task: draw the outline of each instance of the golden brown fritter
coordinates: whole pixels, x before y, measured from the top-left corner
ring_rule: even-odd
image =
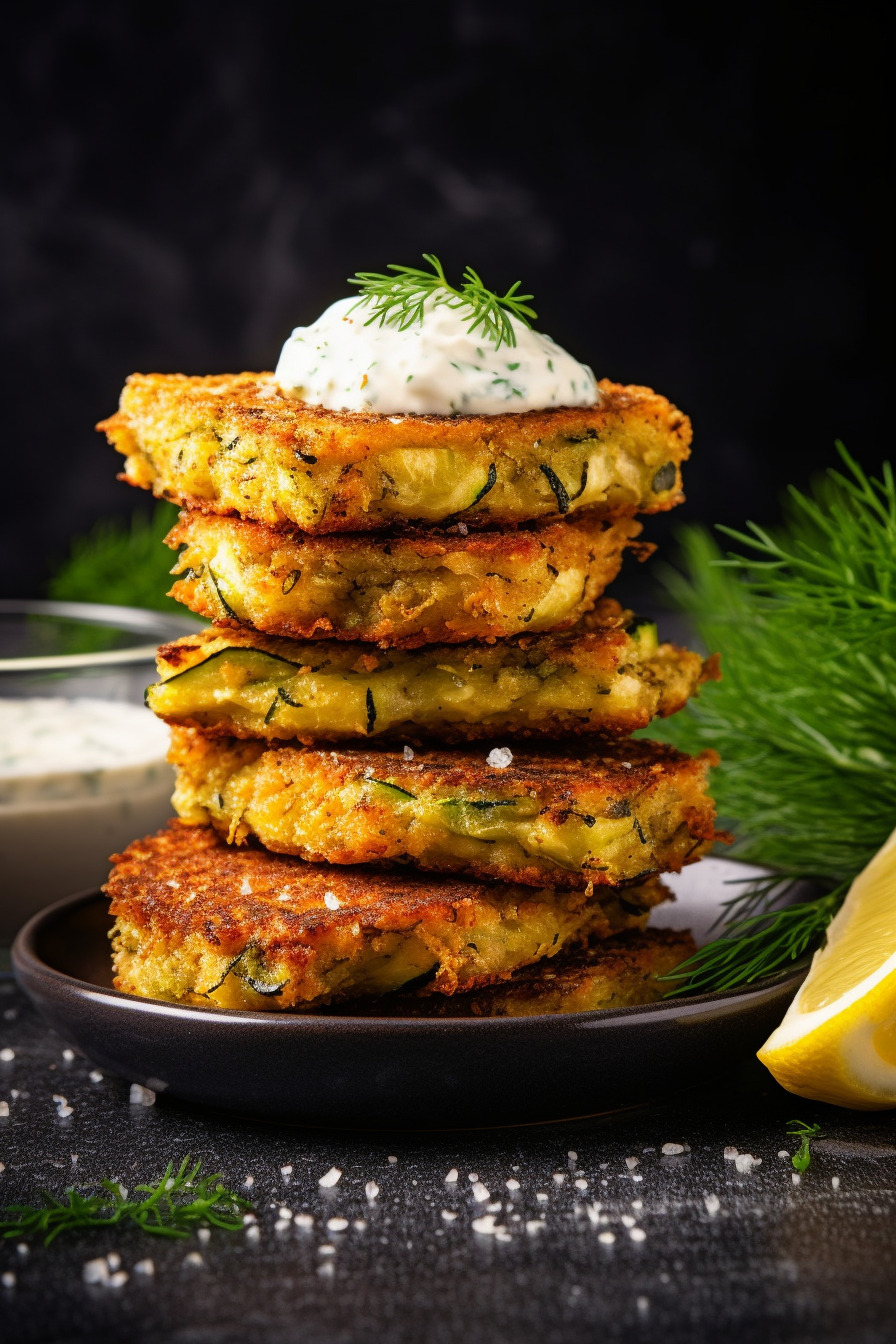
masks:
[[[632,931],[577,947],[514,972],[509,980],[483,989],[444,996],[400,992],[379,998],[358,1000],[332,1010],[341,1014],[386,1017],[517,1017],[614,1009],[657,1002],[669,992],[670,984],[661,980],[697,950],[690,932],[665,929]]]
[[[380,415],[325,410],[285,396],[269,372],[205,377],[133,374],[126,382],[118,412],[98,426],[126,459],[123,479],[181,504],[276,525],[287,521],[308,532],[356,531],[409,522],[440,523],[462,517],[470,527],[513,524],[590,508],[603,516],[667,510],[682,500],[680,466],[688,455],[692,429],[688,418],[651,389],[600,382],[600,402],[593,407],[552,409],[484,416]]]
[[[273,747],[258,741],[207,736],[194,729],[174,728],[169,758],[178,770],[173,803],[180,817],[193,824],[211,824],[234,843],[254,836],[270,850],[337,865],[407,860],[428,871],[464,873],[478,878],[571,888],[631,882],[653,872],[676,871],[706,851],[714,839],[714,805],[705,792],[712,752],[693,759],[664,745],[643,741],[605,744],[576,758],[559,754],[517,754],[505,769],[488,764],[485,752],[431,751],[407,761],[401,752]]]
[[[146,690],[147,705],[167,722],[232,736],[305,743],[367,740],[417,745],[423,740],[462,742],[505,735],[548,738],[585,732],[624,736],[646,726],[655,715],[666,716],[679,710],[704,680],[718,677],[717,661],[657,641],[655,625],[636,621],[612,599],[603,599],[579,627],[566,634],[528,635],[491,644],[437,645],[408,651],[372,649],[364,644],[309,643],[270,638],[250,630],[215,627],[159,648],[158,667],[163,680]]]
[[[364,869],[317,866],[252,847],[231,848],[210,828],[184,826],[176,821],[157,834],[135,842],[118,856],[106,887],[114,917],[113,952],[116,988],[141,996],[229,1008],[272,1009],[309,1008],[341,998],[384,993],[424,982],[428,993],[448,994],[500,981],[521,966],[549,956],[577,940],[645,926],[651,907],[669,896],[659,881],[597,895],[429,878]]]
[[[192,510],[185,513],[166,539],[171,547],[184,546],[173,572],[180,576],[169,594],[199,614],[223,624],[249,625],[265,633],[299,639],[350,639],[408,648],[427,643],[485,639],[569,627],[589,609],[618,572],[626,546],[643,558],[653,547],[633,541],[642,528],[632,517],[606,522],[586,515],[520,530],[470,532],[409,529],[402,534],[338,534],[322,537]]]

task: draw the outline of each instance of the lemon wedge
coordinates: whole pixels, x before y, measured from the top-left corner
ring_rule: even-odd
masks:
[[[841,908],[828,928],[826,945],[815,954],[809,973],[782,1022],[757,1055],[784,1088],[799,1095],[845,1107],[870,1110],[896,1107],[896,830],[853,883]]]

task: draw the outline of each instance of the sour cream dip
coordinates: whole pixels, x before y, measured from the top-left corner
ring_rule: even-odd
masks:
[[[0,938],[9,939],[24,920],[46,903],[104,881],[109,871],[108,856],[135,838],[159,828],[171,814],[172,770],[166,760],[168,729],[146,709],[133,704],[86,698],[0,698]]]
[[[467,306],[453,306],[433,295],[424,302],[422,319],[401,330],[395,321],[370,321],[370,301],[351,297],[336,301],[310,326],[296,328],[284,344],[274,376],[285,394],[328,409],[384,414],[472,415],[517,412],[555,407],[594,405],[601,397],[591,368],[577,361],[550,338],[507,314],[517,343],[497,346],[480,331],[470,333],[471,311]]]

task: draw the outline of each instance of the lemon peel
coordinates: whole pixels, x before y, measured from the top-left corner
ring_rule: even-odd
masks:
[[[841,908],[829,927],[825,946],[816,953],[808,975],[782,1021],[757,1055],[783,1087],[797,1095],[854,1109],[873,1110],[896,1107],[896,830],[854,881]]]

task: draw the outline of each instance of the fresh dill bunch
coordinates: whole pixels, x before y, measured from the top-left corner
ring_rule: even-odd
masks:
[[[0,1210],[0,1232],[5,1239],[42,1235],[47,1246],[64,1232],[131,1223],[147,1233],[170,1238],[185,1238],[198,1227],[210,1225],[232,1231],[243,1228],[243,1213],[251,1208],[250,1203],[228,1189],[219,1173],[201,1177],[201,1160],[192,1165],[189,1154],[176,1170],[170,1162],[164,1174],[154,1185],[142,1184],[135,1187],[134,1194],[146,1195],[143,1200],[129,1199],[117,1182],[107,1178],[99,1183],[102,1193],[82,1195],[73,1186],[67,1189],[63,1200],[41,1190],[42,1206],[12,1205]]]
[[[56,569],[49,581],[46,592],[51,599],[61,601],[100,602],[166,611],[182,611],[181,606],[165,595],[171,584],[172,555],[161,542],[178,517],[177,506],[159,500],[150,513],[138,508],[129,521],[103,518],[85,535],[74,540],[69,555]]]
[[[793,1119],[787,1126],[787,1133],[789,1137],[798,1138],[800,1141],[798,1149],[791,1159],[793,1167],[800,1173],[804,1173],[808,1168],[811,1162],[810,1141],[820,1136],[822,1131],[820,1125]]]
[[[466,266],[460,288],[451,285],[438,258],[432,254],[422,254],[432,270],[391,264],[386,269],[393,273],[359,272],[347,281],[361,291],[356,307],[367,302],[371,307],[371,314],[364,325],[394,323],[401,331],[423,320],[425,303],[430,298],[453,309],[465,308],[469,310],[470,323],[467,330],[472,333],[478,330],[499,349],[502,344],[516,346],[516,338],[510,315],[528,327],[538,315],[528,304],[534,295],[518,293],[521,282],[515,282],[503,296],[488,289],[474,270]]]
[[[808,496],[792,488],[781,527],[769,531],[749,523],[745,531],[720,528],[740,549],[724,558],[709,530],[692,526],[682,534],[685,573],[667,570],[664,579],[677,606],[689,614],[703,644],[722,653],[723,679],[675,717],[651,728],[651,733],[691,753],[714,747],[722,762],[713,779],[721,822],[736,833],[735,855],[775,869],[779,877],[748,889],[728,903],[724,934],[672,973],[681,993],[730,988],[780,968],[818,944],[850,884],[891,833],[896,812],[896,486],[888,463],[878,479],[870,478],[838,442],[845,471],[831,469]],[[774,910],[789,883],[812,878],[830,890],[816,900]]]

